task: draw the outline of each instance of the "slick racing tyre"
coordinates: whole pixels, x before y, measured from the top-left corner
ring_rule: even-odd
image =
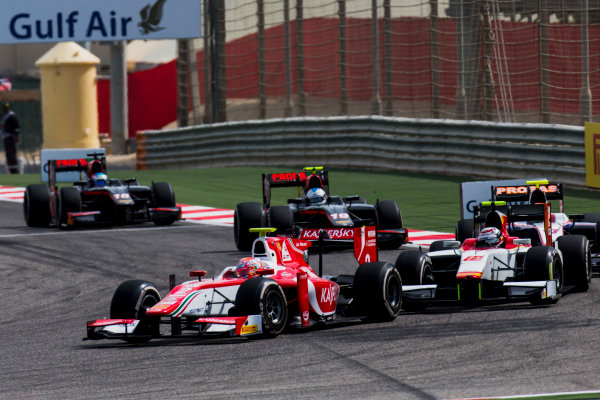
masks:
[[[398,229],[403,227],[403,222],[400,209],[397,203],[392,200],[383,200],[377,202],[375,206],[377,221],[377,230],[392,229]],[[400,247],[403,241],[391,241],[390,243],[382,242],[378,245],[382,249],[396,249]]]
[[[152,184],[152,188],[151,188],[153,199],[153,205],[156,207],[176,207],[175,195],[171,184],[167,182],[157,182]]]
[[[269,226],[277,229],[276,233],[280,234],[284,234],[292,232],[294,225],[294,220],[293,213],[287,205],[279,205],[277,206],[271,206],[268,211],[267,215],[268,221]]]
[[[568,235],[559,237],[557,241],[557,247],[563,253],[564,267],[564,275],[565,285],[573,285],[576,291],[584,292],[588,290],[591,284],[592,272],[591,257],[588,239],[584,236],[580,235]]]
[[[564,280],[563,267],[559,254],[552,246],[537,246],[529,249],[524,258],[523,265],[524,269],[523,276],[524,281],[539,281],[556,280],[558,294],[561,294]],[[547,300],[535,299],[530,302],[533,304],[542,304]]]
[[[286,297],[281,287],[275,280],[259,277],[247,280],[241,284],[236,296],[235,303],[236,312],[240,315],[261,315],[263,334],[266,337],[272,337],[277,335],[282,332],[286,325],[288,313]]]
[[[262,207],[260,203],[250,202],[246,202],[237,204],[234,213],[234,238],[237,249],[241,251],[250,251],[253,241],[258,238],[258,234],[249,232],[249,228],[257,228],[262,226]]]
[[[153,204],[154,207],[167,207],[171,208],[176,206],[175,196],[174,191],[171,184],[167,182],[157,182],[152,184],[151,190],[152,194]],[[160,226],[170,225],[176,221],[178,217],[170,217],[166,218],[162,218],[153,220],[155,225]]]
[[[463,219],[458,221],[456,225],[455,232],[455,236],[457,241],[463,243],[466,239],[474,237],[474,223],[473,219]]]
[[[416,250],[409,250],[399,254],[396,260],[395,265],[400,274],[403,285],[419,285],[434,284],[433,278],[432,265],[430,258],[426,254]],[[424,301],[413,301],[405,297],[402,302],[402,309],[409,311],[419,311],[423,310],[428,306],[428,302]]]
[[[354,277],[353,282],[354,301],[358,309],[357,311],[376,321],[389,321],[394,319],[398,314],[401,308],[402,300],[402,282],[400,274],[396,268],[391,263],[381,262],[373,262],[371,263],[365,263],[359,266]]]
[[[159,336],[159,318],[154,318],[146,317],[146,311],[159,302],[161,298],[159,293],[153,284],[140,280],[129,280],[122,283],[116,290],[111,301],[110,314],[110,319],[136,319],[141,321],[135,331],[135,335],[140,335],[143,337],[133,337],[124,340],[131,343],[141,343],[149,341],[153,337]]]
[[[378,222],[378,229],[393,229],[402,228],[403,224],[402,217],[400,209],[398,205],[395,201],[391,200],[383,200],[377,202],[375,206]]]
[[[41,184],[33,184],[27,186],[24,195],[23,210],[26,224],[31,227],[49,227],[51,217],[50,208],[50,194],[48,186]]]
[[[67,225],[69,212],[80,212],[82,208],[81,196],[78,190],[74,187],[64,187],[59,190],[57,201],[58,221],[59,228],[63,228],[68,227]]]

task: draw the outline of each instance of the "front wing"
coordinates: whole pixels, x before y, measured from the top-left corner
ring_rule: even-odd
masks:
[[[250,336],[262,334],[262,319],[260,315],[243,316],[231,317],[227,316],[219,317],[201,317],[196,319],[192,318],[184,326],[179,318],[162,319],[161,324],[170,325],[172,330],[167,334],[159,334],[158,337],[168,338],[169,337],[225,335],[233,337],[236,336]],[[87,322],[87,337],[83,340],[118,339],[149,339],[156,336],[147,333],[147,329],[141,327],[145,324],[140,324],[141,320],[131,319],[100,319]],[[181,333],[186,330],[186,335]]]
[[[412,303],[435,303],[440,302],[483,301],[551,301],[559,299],[561,295],[557,289],[557,282],[554,280],[546,281],[520,281],[502,282],[500,293],[497,291],[491,295],[482,290],[482,284],[475,284],[475,291],[470,291],[471,296],[467,296],[467,291],[459,283],[454,287],[441,287],[435,284],[423,285],[402,285],[402,292],[403,300]],[[471,280],[471,284],[476,283]]]

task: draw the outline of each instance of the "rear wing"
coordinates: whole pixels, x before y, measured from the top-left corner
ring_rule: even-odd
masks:
[[[87,157],[94,157],[90,159],[83,158],[61,159],[51,159],[47,161],[48,183],[50,187],[55,187],[57,180],[57,174],[65,172],[79,172],[79,180],[82,180],[90,167],[90,164],[95,163],[99,163],[103,171],[106,170],[106,160],[104,154],[95,152],[93,153],[87,154]]]
[[[298,187],[298,197],[301,197],[304,193],[304,191],[313,186],[309,186],[318,183],[319,185],[329,196],[329,189],[328,172],[322,167],[307,167],[301,172],[288,172],[278,173],[262,174],[263,192],[263,208],[266,209],[270,207],[271,193],[271,189],[279,187]]]

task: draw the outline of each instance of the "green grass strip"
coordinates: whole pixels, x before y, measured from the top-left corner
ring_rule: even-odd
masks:
[[[359,195],[366,198],[369,203],[374,203],[377,199],[384,200],[389,199],[398,201],[402,212],[405,226],[409,228],[450,232],[454,232],[455,225],[460,217],[459,184],[466,181],[481,180],[467,177],[455,177],[439,175],[346,170],[347,169],[330,169],[329,174],[331,194],[340,196]],[[109,177],[122,179],[135,176],[142,184],[150,185],[152,181],[168,181],[173,185],[176,195],[176,199],[179,203],[233,209],[237,203],[249,201],[262,202],[262,190],[261,173],[301,171],[301,168],[254,167],[135,171],[111,170],[108,164]],[[600,191],[580,190],[565,188],[565,213],[600,212]],[[0,185],[25,187],[28,183],[40,183],[40,174],[27,174],[23,175],[0,175]],[[285,204],[288,198],[296,197],[297,193],[294,188],[278,188],[273,190],[271,204]]]

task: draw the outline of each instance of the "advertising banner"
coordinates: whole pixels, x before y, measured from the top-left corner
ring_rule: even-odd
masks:
[[[586,175],[586,185],[591,187],[600,188],[600,123],[595,123],[585,122],[585,153]]]
[[[0,44],[73,41],[81,42],[92,41],[114,41],[140,39],[163,39],[196,38],[202,36],[201,17],[201,0],[102,0],[55,0],[51,1],[29,0],[0,0]]]

